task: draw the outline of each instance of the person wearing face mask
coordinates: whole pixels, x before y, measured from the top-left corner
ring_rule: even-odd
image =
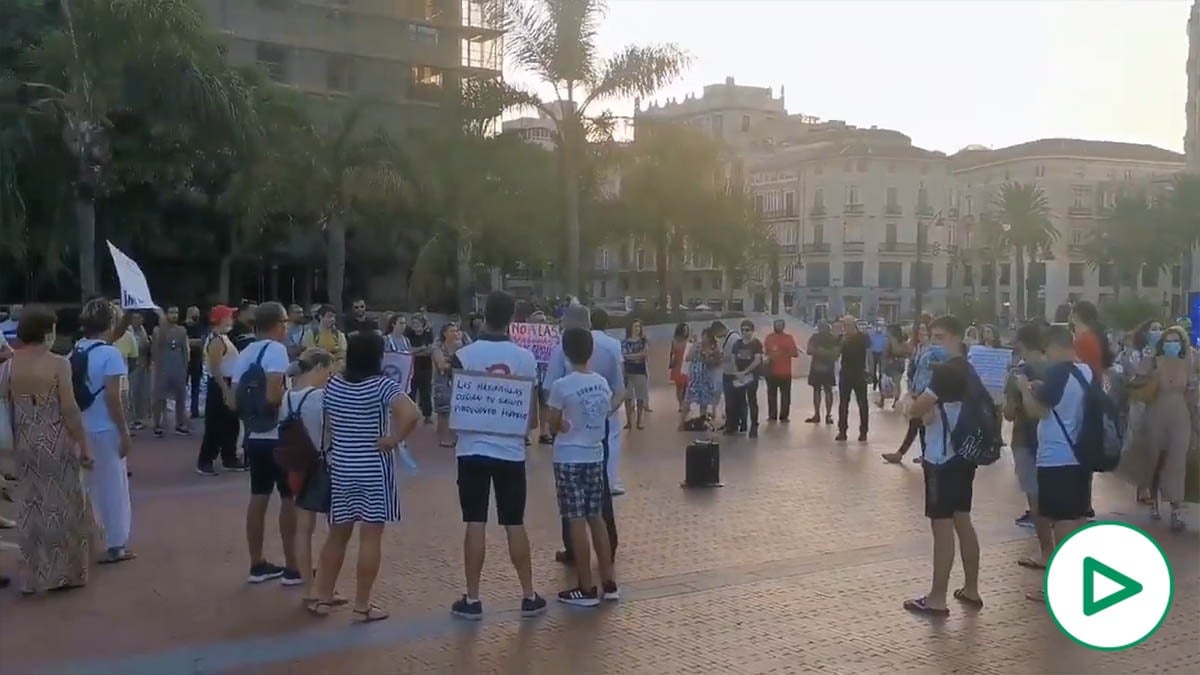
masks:
[[[1137,502],[1147,505],[1151,504],[1150,486],[1156,466],[1157,455],[1151,453],[1147,443],[1146,406],[1156,393],[1156,383],[1153,377],[1154,356],[1161,340],[1163,324],[1154,318],[1142,323],[1126,340],[1126,346],[1120,353],[1117,361],[1124,376],[1125,383],[1124,390],[1127,401],[1124,442],[1121,461],[1118,471],[1125,479],[1137,487]]]
[[[1187,468],[1187,456],[1193,437],[1200,433],[1200,420],[1197,410],[1197,383],[1186,332],[1181,326],[1173,326],[1163,332],[1154,354],[1152,376],[1157,390],[1153,400],[1147,404],[1145,413],[1148,432],[1147,443],[1153,458],[1152,466],[1156,468],[1151,481],[1151,519],[1160,519],[1159,497],[1171,504],[1170,525],[1172,531],[1182,531],[1185,525],[1180,512],[1184,497]]]
[[[167,308],[163,322],[155,329],[151,343],[151,358],[154,365],[154,435],[161,438],[164,434],[164,427],[168,398],[174,401],[175,434],[186,436],[192,434],[188,425],[187,404],[187,384],[189,351],[187,331],[179,322],[179,307],[172,306]]]
[[[909,398],[914,403],[930,385],[933,375],[934,366],[946,362],[951,358],[951,354],[944,345],[932,344],[930,340],[929,325],[918,324],[918,345],[914,351],[913,364],[909,379]],[[889,463],[898,464],[907,453],[914,441],[919,437],[922,452],[913,458],[913,463],[921,463],[925,448],[926,433],[924,422],[920,418],[914,417],[910,419],[908,432],[899,449],[895,452],[882,454],[883,459]]]
[[[198,473],[208,476],[219,475],[214,466],[215,460],[220,457],[225,471],[246,471],[246,466],[237,456],[237,443],[240,424],[235,411],[235,399],[231,381],[233,367],[237,360],[238,351],[228,336],[233,326],[235,310],[229,306],[219,305],[211,309],[210,316],[212,330],[205,343],[206,409],[204,431],[196,467]]]

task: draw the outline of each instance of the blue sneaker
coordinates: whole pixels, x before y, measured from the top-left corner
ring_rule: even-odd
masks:
[[[482,602],[478,600],[470,601],[464,593],[461,599],[457,601],[452,605],[451,612],[453,616],[463,619],[473,621],[480,621],[482,618]]]
[[[304,580],[298,570],[290,569],[285,568],[281,577],[281,584],[284,586],[296,586],[304,584]]]
[[[284,568],[264,561],[253,565],[250,569],[248,579],[248,583],[254,584],[261,583],[282,577],[285,572]]]
[[[547,605],[546,600],[535,592],[533,598],[524,598],[521,603],[521,613],[523,617],[533,617],[541,614],[546,611]]]

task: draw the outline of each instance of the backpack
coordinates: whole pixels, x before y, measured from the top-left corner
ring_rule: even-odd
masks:
[[[90,352],[99,347],[104,346],[104,342],[98,342],[83,349],[75,348],[69,358],[72,380],[73,395],[81,412],[87,410],[94,404],[100,393],[104,390],[106,385],[102,384],[99,389],[92,391],[88,385],[89,356]]]
[[[949,421],[942,404],[938,404],[946,441],[955,454],[978,466],[988,466],[1000,458],[1002,444],[1001,427],[994,399],[983,384],[974,368],[968,365],[965,369],[966,387],[957,421],[952,430],[945,431],[949,429]]]
[[[1076,366],[1072,365],[1071,374],[1084,389],[1082,419],[1078,436],[1073,442],[1056,410],[1051,411],[1080,465],[1093,472],[1108,472],[1116,469],[1120,461],[1123,444],[1117,407],[1113,400],[1105,391],[1101,375],[1093,373],[1092,382],[1088,382]]]
[[[239,378],[235,392],[235,400],[238,417],[249,433],[262,433],[272,431],[278,424],[277,411],[271,409],[267,401],[266,391],[267,385],[267,374],[261,364],[269,343],[262,346],[255,360]]]
[[[274,451],[274,460],[286,472],[297,472],[305,475],[318,457],[318,451],[307,431],[303,423],[302,414],[306,400],[315,389],[310,389],[300,397],[299,404],[293,407],[292,402],[294,397],[290,393],[286,395],[287,415],[279,424],[279,440]]]

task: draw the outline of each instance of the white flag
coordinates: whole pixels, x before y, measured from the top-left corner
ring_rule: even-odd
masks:
[[[127,256],[108,241],[107,243],[119,280],[121,291],[121,300],[123,309],[158,309],[157,305],[153,302],[145,275],[135,261]]]

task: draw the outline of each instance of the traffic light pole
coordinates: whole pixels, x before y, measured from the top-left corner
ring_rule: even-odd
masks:
[[[914,303],[914,321],[919,320],[923,309],[923,254],[926,243],[927,235],[927,231],[919,216],[917,220],[916,247],[916,261],[915,268],[913,272],[914,276],[913,284],[915,296]]]

